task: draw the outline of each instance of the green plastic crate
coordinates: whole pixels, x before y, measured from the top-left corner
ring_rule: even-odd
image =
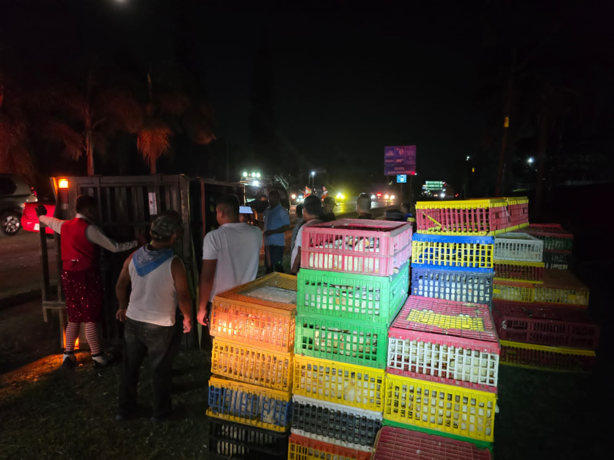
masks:
[[[303,269],[299,270],[297,286],[297,314],[322,315],[331,317],[352,319],[368,322],[388,324],[393,320],[407,298],[409,286],[409,262],[401,268],[398,274],[388,277],[384,277]]]
[[[369,367],[385,370],[387,358],[389,324],[371,323],[356,320],[336,319],[319,315],[298,315],[296,319],[295,354]]]

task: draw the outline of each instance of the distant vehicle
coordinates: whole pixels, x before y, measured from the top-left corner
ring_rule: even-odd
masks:
[[[9,174],[0,174],[0,235],[9,236],[15,236],[21,229],[21,219],[26,202],[37,202],[36,192],[21,178],[15,175]]]
[[[25,231],[32,232],[40,232],[40,225],[38,217],[36,213],[36,208],[40,203],[26,203],[23,214],[21,218],[21,225]],[[53,216],[55,211],[55,204],[44,204],[47,211],[47,216]],[[50,228],[46,226],[45,233],[49,235],[53,235],[54,231]]]

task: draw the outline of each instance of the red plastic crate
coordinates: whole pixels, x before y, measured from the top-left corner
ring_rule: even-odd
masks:
[[[579,348],[598,349],[600,327],[592,321],[586,310],[574,308],[554,307],[546,304],[513,302],[505,301],[493,301],[493,316],[499,337],[503,340],[553,346],[563,346]]]
[[[410,223],[406,223],[375,220],[371,221],[352,219],[341,219],[336,221],[318,225],[305,227],[303,231],[301,254],[301,268],[339,272],[366,274],[380,276],[391,276],[398,272],[411,256],[411,247],[412,227]]]
[[[515,281],[537,283],[543,283],[545,264],[542,262],[531,262],[504,260],[500,260],[494,259],[494,279],[498,280]]]
[[[472,443],[401,428],[384,426],[378,435],[373,460],[489,460],[491,456],[489,449],[481,449]]]
[[[387,365],[387,373],[392,374],[485,391],[496,392],[498,381],[498,365],[500,349],[492,318],[487,305],[411,296],[390,328]]]

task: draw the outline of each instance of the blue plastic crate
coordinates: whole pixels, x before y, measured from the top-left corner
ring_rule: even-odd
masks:
[[[491,306],[492,301],[494,271],[472,271],[464,269],[452,269],[426,265],[412,267],[412,280],[411,289],[412,295],[417,296],[483,304]]]
[[[289,427],[292,415],[291,393],[265,388],[220,377],[212,376],[209,381],[209,408],[206,415],[225,420],[280,432],[286,431]]]

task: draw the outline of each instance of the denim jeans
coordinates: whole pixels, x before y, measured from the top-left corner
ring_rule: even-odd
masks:
[[[124,351],[123,366],[119,392],[119,413],[126,416],[136,408],[140,368],[144,360],[148,355],[152,371],[153,395],[153,417],[162,417],[167,415],[172,411],[171,399],[172,363],[176,355],[174,345],[175,326],[160,326],[149,323],[141,322],[127,318],[124,329]]]
[[[269,257],[265,256],[266,269],[266,273],[271,273],[274,271],[284,273],[283,264],[284,246],[270,245],[265,248],[269,251]],[[269,259],[270,257],[270,265],[268,259]]]

